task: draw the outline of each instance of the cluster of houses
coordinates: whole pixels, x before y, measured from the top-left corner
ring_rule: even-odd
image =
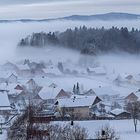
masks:
[[[77,94],[73,93],[73,91],[67,91],[61,88],[55,83],[47,84],[46,82],[45,86],[42,86],[34,80],[34,75],[39,75],[40,79],[45,77],[49,75],[49,76],[61,74],[59,68],[54,67],[49,61],[48,67],[43,63],[37,63],[28,61],[30,60],[25,60],[22,65],[21,63],[16,65],[9,62],[3,65],[0,69],[3,75],[0,79],[0,115],[4,118],[6,123],[12,116],[18,115],[24,111],[29,104],[35,105],[40,108],[40,114],[45,115],[54,115],[57,119],[61,118],[66,119],[122,119],[131,118],[131,113],[125,110],[125,104],[129,102],[133,102],[140,99],[140,92],[139,90],[135,92],[131,93],[126,97],[122,98],[113,90],[109,88],[105,89],[104,87],[100,87],[97,89],[92,89],[86,90]],[[104,75],[106,74],[105,69],[97,68],[96,69],[92,68],[88,68],[87,72],[95,74]],[[113,92],[112,96],[107,95],[109,92]],[[103,95],[104,91],[107,93]],[[12,73],[9,75],[10,71]],[[4,70],[4,75],[3,73]],[[133,77],[128,77],[131,78]]]
[[[140,84],[140,74],[136,75],[127,74],[121,75],[120,74],[115,78],[114,82],[118,85],[127,85],[125,84],[129,85],[128,84],[136,86],[139,86]]]
[[[14,115],[22,113],[30,103],[34,105],[36,105],[41,108],[41,110],[42,114],[47,115],[51,114],[58,118],[69,119],[67,118],[80,119],[121,119],[130,118],[131,114],[125,110],[121,103],[116,102],[110,103],[105,99],[102,97],[98,96],[95,91],[91,89],[81,94],[77,94],[77,95],[71,92],[65,91],[66,90],[60,88],[54,83],[45,87],[42,87],[37,84],[32,78],[25,83],[25,85],[15,84],[16,83],[7,85],[5,83],[5,87],[1,84],[0,96],[1,100],[0,105],[0,113],[4,118],[8,120],[12,115]],[[128,95],[128,96],[124,98],[124,102],[131,102],[135,101],[139,99],[139,94],[137,91],[136,93],[132,93]],[[112,99],[116,99],[116,97],[112,97]]]

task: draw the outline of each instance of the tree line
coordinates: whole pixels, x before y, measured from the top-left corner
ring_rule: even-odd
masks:
[[[46,33],[42,32],[38,33],[33,33],[32,35],[28,36],[27,37],[20,40],[19,45],[23,47],[27,46],[38,47],[46,47],[49,45],[56,45],[74,49],[78,50],[83,54],[92,54],[90,55],[96,54],[102,52],[104,53],[114,51],[122,51],[130,53],[139,53],[140,51],[140,30],[132,28],[130,31],[127,27],[117,28],[118,27],[113,27],[109,29],[105,29],[104,27],[100,28],[88,28],[85,26],[82,27],[78,27],[80,28],[75,27],[75,29],[67,29],[66,31],[62,32],[52,32]]]

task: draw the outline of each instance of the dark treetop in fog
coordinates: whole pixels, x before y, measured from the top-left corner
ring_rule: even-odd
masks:
[[[84,26],[82,27],[73,29],[68,29],[64,32],[58,33],[59,32],[53,33],[42,33],[44,32],[38,33],[34,33],[30,36],[28,36],[20,41],[19,46],[23,47],[27,46],[38,47],[46,47],[51,44],[52,45],[57,45],[65,47],[74,49],[79,50],[84,54],[94,54],[99,52],[103,52],[118,51],[118,50],[127,52],[132,53],[139,53],[140,51],[140,31],[136,29],[136,31],[133,27],[131,31],[129,31],[125,26],[120,29],[116,27],[112,27],[111,29],[104,29],[104,26],[100,29],[90,28]]]

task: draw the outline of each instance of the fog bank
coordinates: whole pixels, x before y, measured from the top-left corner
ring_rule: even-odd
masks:
[[[62,59],[69,59],[73,58],[73,56],[78,59],[78,55],[80,54],[71,50],[65,51],[58,49],[58,53],[55,48],[51,50],[51,54],[54,54],[54,56],[52,55],[47,55],[49,48],[46,50],[41,50],[29,49],[22,51],[17,50],[17,44],[21,38],[23,38],[33,33],[34,32],[41,32],[63,31],[67,29],[68,28],[72,28],[79,27],[84,25],[88,27],[90,27],[99,28],[103,26],[106,28],[110,28],[113,26],[122,27],[128,27],[130,30],[132,27],[139,28],[140,26],[140,20],[136,20],[138,21],[117,21],[113,22],[105,21],[92,21],[84,22],[74,21],[62,21],[40,22],[23,23],[19,22],[11,23],[0,23],[0,63],[2,63],[9,60],[18,60],[26,58],[35,59],[49,59],[48,57],[55,59],[59,60],[59,58]]]

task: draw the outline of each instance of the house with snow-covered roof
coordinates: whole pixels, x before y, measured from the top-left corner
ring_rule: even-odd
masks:
[[[26,78],[24,77],[31,78],[35,75],[31,72],[31,70],[30,69],[24,69],[20,70],[17,72],[18,76],[22,77]]]
[[[122,75],[119,74],[114,81],[114,83],[118,85],[119,86],[122,84],[127,84],[136,85],[140,85],[140,78],[139,80],[140,76],[139,75],[125,74],[120,74]]]
[[[107,73],[104,67],[95,67],[91,68],[93,67],[88,67],[87,70],[88,74],[99,75],[106,75]]]
[[[133,92],[129,94],[129,95],[125,97],[125,101],[126,103],[133,102],[140,101],[140,91],[139,90],[134,92]]]
[[[18,70],[29,70],[30,69],[28,65],[26,64],[20,64],[16,66],[20,69]]]
[[[90,111],[93,106],[97,104],[102,100],[98,99],[100,98],[94,95],[95,96],[88,96],[72,95],[74,96],[70,96],[72,97],[70,98],[57,99],[57,103],[58,113],[59,111],[61,115],[63,112],[64,111],[65,111],[65,115],[68,115],[75,118],[75,119],[78,118],[78,119],[82,118],[80,119],[85,118],[89,118],[90,116]]]
[[[22,93],[25,89],[22,85],[18,84],[8,84],[7,89],[9,92],[9,94],[14,95],[18,95]]]
[[[5,115],[10,113],[12,109],[9,101],[8,95],[6,91],[0,90],[0,115]]]
[[[84,94],[82,95],[88,96],[92,95],[96,95],[95,91],[92,89],[87,90],[89,91],[84,92]]]
[[[10,62],[8,62],[2,65],[2,67],[3,70],[11,70],[9,71],[13,70],[11,71],[17,71],[18,69],[18,67],[14,64]]]
[[[43,70],[47,76],[61,76],[62,74],[58,68],[53,66],[49,67],[45,68],[47,69],[43,69]]]
[[[119,92],[115,90],[110,86],[103,86],[105,87],[100,86],[98,87],[93,89],[96,94],[101,96],[102,95],[106,95],[113,96],[111,95],[115,96],[116,94],[116,96],[120,94]]]
[[[110,113],[112,116],[113,114],[115,118],[118,119],[130,119],[131,117],[131,113],[123,109],[119,109],[117,108],[115,109],[110,111]]]
[[[7,78],[7,82],[10,83],[17,83],[18,79],[18,77],[14,74],[13,73]]]
[[[5,81],[5,83],[1,83],[0,86],[0,90],[3,90],[8,91],[8,85]]]
[[[27,81],[25,85],[27,89],[27,91],[32,92],[36,90],[39,86],[38,85],[35,81],[34,79],[31,79]]]
[[[57,99],[62,98],[70,98],[72,95],[72,93],[64,91],[62,88],[55,98]]]
[[[56,99],[56,97],[60,91],[61,89],[57,86],[58,87],[54,86],[56,87],[52,86],[46,86],[45,88],[44,86],[38,94],[41,98],[41,99],[45,101],[49,104],[51,104],[55,103]]]

